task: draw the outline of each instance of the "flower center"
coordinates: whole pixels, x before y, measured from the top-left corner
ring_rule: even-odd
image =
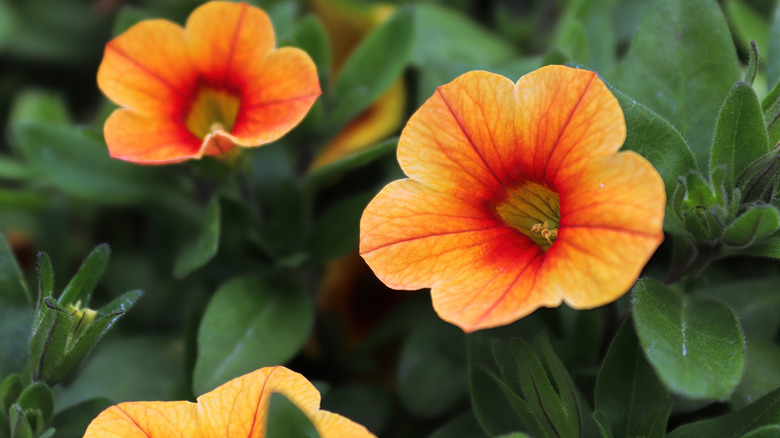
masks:
[[[193,103],[185,122],[187,129],[199,138],[203,138],[207,135],[217,130],[223,130],[227,132],[231,132],[237,116],[240,104],[240,99],[236,96],[228,92],[220,91],[207,87],[201,87],[196,98]]]
[[[520,186],[508,191],[505,199],[497,206],[496,211],[504,223],[514,228],[527,236],[546,251],[551,247],[557,237],[560,220],[560,206],[558,194],[539,184],[532,182],[525,182]]]

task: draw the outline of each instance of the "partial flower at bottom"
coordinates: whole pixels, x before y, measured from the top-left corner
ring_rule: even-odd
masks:
[[[246,438],[263,438],[266,434],[266,422],[272,393],[281,393],[299,408],[308,417],[322,438],[377,438],[364,427],[342,416],[320,409],[320,395],[313,385],[301,375],[281,366],[264,368],[235,379],[198,398],[197,404],[185,401],[171,402],[136,402],[122,403],[107,409],[94,419],[86,431],[85,438],[164,438],[185,437],[212,438],[223,437]]]
[[[148,20],[140,22],[108,43],[97,76],[98,87],[110,99],[123,107],[115,111],[105,123],[104,132],[111,157],[144,164],[162,164],[227,153],[236,146],[249,147],[265,144],[278,139],[300,123],[320,94],[316,67],[307,53],[293,47],[275,48],[274,30],[266,13],[245,3],[209,2],[195,9],[189,17],[184,29],[167,20]]]
[[[380,280],[392,288],[410,290],[430,287],[434,307],[439,316],[468,332],[511,323],[542,306],[553,307],[565,302],[575,309],[586,309],[612,302],[628,291],[663,238],[665,191],[660,175],[647,160],[633,152],[618,152],[626,136],[625,120],[618,102],[594,72],[560,66],[547,66],[520,78],[516,84],[504,77],[483,71],[468,72],[441,88],[412,116],[402,133],[398,148],[398,160],[408,178],[389,183],[366,208],[360,224],[360,253]]]

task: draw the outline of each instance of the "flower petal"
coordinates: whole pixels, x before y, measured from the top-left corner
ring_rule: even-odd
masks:
[[[557,181],[578,172],[588,165],[590,161],[618,151],[625,139],[626,131],[622,110],[616,99],[594,72],[561,66],[547,66],[525,75],[518,81],[515,92],[518,107],[517,120],[519,144],[524,145],[528,153],[513,152],[509,148],[503,151],[503,155],[516,157],[518,163],[511,166],[526,170],[535,181],[544,181],[557,189]],[[514,146],[504,143],[510,148]]]
[[[540,272],[545,263],[547,255],[538,245],[531,243],[519,231],[496,241],[487,251],[481,252],[479,257],[462,267],[458,275],[435,283],[431,290],[434,309],[441,318],[460,327],[467,332],[508,324],[529,314],[539,307],[555,307],[561,304],[561,294],[539,286]]]
[[[343,416],[326,411],[317,411],[311,418],[312,422],[315,426],[321,438],[377,438],[370,432],[363,426]]]
[[[112,157],[138,163],[153,164],[173,163],[200,156],[201,140],[195,137],[181,125],[175,123],[168,119],[152,115],[146,115],[125,109],[118,109],[111,114],[104,127],[104,133],[109,152]]]
[[[184,401],[179,402],[137,402],[123,403],[106,409],[93,420],[85,432],[84,438],[155,438],[159,437],[186,438],[198,436],[196,417],[196,404]]]
[[[514,230],[505,226],[479,206],[465,203],[428,188],[411,179],[405,179],[390,183],[374,198],[364,211],[360,226],[360,253],[380,280],[390,287],[397,289],[412,290],[430,286],[436,281],[457,275],[465,269],[471,270],[470,264],[479,254],[487,251],[501,239],[520,234]]]
[[[142,112],[168,115],[181,113],[196,82],[197,73],[190,59],[183,30],[175,24],[165,20],[147,20],[139,23],[108,43],[97,74],[98,86],[107,97],[118,104]]]
[[[192,59],[207,83],[212,86],[218,86],[235,89],[240,89],[247,84],[246,66],[251,65],[257,58],[261,59],[275,47],[275,38],[271,21],[265,12],[258,8],[252,7],[245,3],[238,3],[219,1],[213,1],[204,4],[193,11],[186,22],[186,34]]]
[[[593,163],[561,192],[561,206],[562,220],[557,240],[547,253],[548,260],[542,273],[550,287],[562,294],[567,304],[574,308],[592,308],[615,300],[628,290],[663,239],[662,229],[665,204],[664,186],[660,176],[646,159],[632,152],[623,152],[598,164]]]
[[[465,73],[449,84],[442,86],[410,119],[401,135],[398,148],[398,160],[405,173],[410,177],[428,186],[460,196],[472,196],[476,189],[486,196],[498,197],[510,180],[508,173],[512,169],[505,166],[498,152],[501,144],[516,145],[514,126],[515,110],[513,91],[514,84],[505,77],[482,71]]]
[[[311,58],[302,50],[287,47],[272,51],[246,73],[247,81],[243,94],[241,107],[232,132],[243,146],[254,146],[270,142],[279,138],[301,122],[321,92],[315,65]]]

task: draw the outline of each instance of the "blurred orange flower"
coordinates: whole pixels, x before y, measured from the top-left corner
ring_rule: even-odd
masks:
[[[400,165],[409,178],[390,183],[368,204],[361,221],[360,253],[381,281],[396,289],[431,288],[433,304],[439,316],[468,332],[511,323],[541,306],[554,307],[565,301],[569,306],[580,309],[596,307],[617,299],[629,289],[661,241],[665,199],[663,180],[647,160],[632,152],[617,153],[625,138],[626,126],[620,105],[594,72],[559,66],[547,66],[520,78],[516,84],[504,77],[481,71],[467,73],[441,88],[412,116],[401,135],[397,153]]]
[[[306,415],[323,438],[349,438],[376,437],[364,427],[342,416],[319,409],[320,395],[313,385],[301,375],[280,366],[261,369],[233,380],[198,398],[197,404],[185,401],[171,402],[129,402],[110,407],[93,420],[86,431],[85,438],[100,437],[116,438],[211,437],[234,437],[263,438],[266,433],[266,421],[272,393],[280,393],[290,400]]]
[[[106,122],[104,130],[111,157],[145,164],[162,164],[226,153],[237,145],[247,147],[262,145],[280,138],[302,120],[321,92],[314,63],[304,51],[289,47],[276,49],[274,32],[268,16],[261,10],[243,3],[209,2],[195,9],[188,19],[184,29],[166,20],[148,20],[137,24],[108,43],[97,76],[98,86],[109,99],[124,107],[115,111]]]
[[[322,167],[378,142],[396,131],[402,122],[406,101],[406,92],[403,81],[399,79],[369,107],[340,131],[333,140],[328,143],[312,163],[312,169]],[[367,5],[339,0],[312,0],[313,9],[322,22],[329,36],[333,55],[332,68],[330,73],[332,78],[336,78],[348,57],[369,33],[391,16],[394,9],[392,5],[378,3]]]

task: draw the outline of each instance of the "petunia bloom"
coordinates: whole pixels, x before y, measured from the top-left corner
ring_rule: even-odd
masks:
[[[574,309],[594,308],[617,299],[629,289],[663,238],[662,229],[665,195],[662,179],[649,162],[634,152],[618,152],[626,136],[625,120],[618,102],[594,72],[561,66],[547,66],[520,78],[516,84],[504,77],[481,71],[467,73],[440,88],[411,118],[402,133],[397,152],[400,165],[409,178],[389,183],[366,208],[360,224],[360,253],[380,280],[392,288],[412,290],[430,287],[434,307],[439,316],[468,332],[510,323],[542,307],[556,307],[564,301]]]
[[[304,51],[289,47],[275,49],[275,37],[271,22],[265,12],[244,3],[210,2],[195,9],[189,17],[184,28],[165,20],[147,20],[137,24],[108,43],[97,76],[98,86],[109,99],[124,107],[113,112],[103,128],[111,157],[146,164],[162,164],[226,153],[235,146],[252,147],[272,142],[287,133],[303,119],[321,92],[314,63]]]
[[[342,416],[319,409],[320,395],[314,386],[301,375],[281,366],[261,369],[233,380],[198,398],[197,404],[185,401],[169,402],[129,402],[110,407],[97,416],[87,428],[84,438],[150,438],[195,437],[209,438],[222,437],[265,438],[268,412],[272,393],[280,393],[297,406],[310,420],[322,438],[376,438],[366,428]]]
[[[313,162],[311,168],[317,169],[374,144],[396,131],[403,120],[406,101],[406,92],[403,79],[399,79],[370,106],[347,125],[323,149]],[[333,53],[332,60],[331,77],[337,77],[349,56],[368,34],[391,16],[395,8],[391,5],[382,3],[366,5],[335,0],[314,0],[312,4],[314,11],[321,20],[328,34]]]

